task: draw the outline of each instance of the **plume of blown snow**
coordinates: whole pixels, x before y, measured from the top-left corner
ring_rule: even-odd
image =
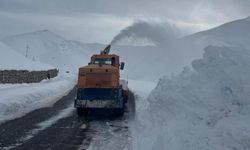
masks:
[[[168,23],[157,23],[152,21],[150,22],[144,21],[138,20],[140,21],[137,21],[133,24],[120,31],[120,33],[115,36],[111,42],[112,46],[114,44],[116,44],[124,39],[131,38],[134,40],[135,39],[144,39],[152,42],[156,45],[166,45],[170,43],[177,38],[180,34],[180,30],[174,25],[172,25]]]

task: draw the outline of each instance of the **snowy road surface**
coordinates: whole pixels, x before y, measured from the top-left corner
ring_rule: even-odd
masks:
[[[90,150],[101,149],[112,149],[116,150],[125,149],[130,149],[130,134],[128,126],[128,118],[127,114],[122,118],[78,118],[73,107],[73,102],[75,95],[76,90],[75,88],[66,96],[65,96],[53,105],[53,107],[48,107],[35,110],[20,118],[15,119],[7,122],[0,125],[0,150],[17,149],[37,149],[35,150],[51,149],[70,150],[75,149],[82,150],[86,149]]]
[[[69,77],[63,77],[59,76],[50,80],[45,80],[40,83],[24,84],[0,84],[0,124],[9,120],[10,120],[23,116],[28,113],[34,110],[45,107],[51,106],[57,101],[64,96],[68,94],[70,90],[74,87],[75,81],[75,80]]]

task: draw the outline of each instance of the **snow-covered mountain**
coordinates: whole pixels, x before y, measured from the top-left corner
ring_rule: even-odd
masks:
[[[0,70],[32,70],[30,71],[37,70],[45,70],[52,69],[54,68],[50,65],[31,60],[26,58],[19,53],[13,50],[12,49],[1,42],[0,43]]]
[[[35,60],[52,65],[58,68],[61,73],[67,71],[71,71],[75,73],[77,72],[78,67],[86,64],[89,59],[88,57],[90,54],[86,51],[78,44],[74,42],[67,40],[64,38],[59,36],[54,33],[47,30],[43,30],[39,31],[13,36],[2,39],[2,42],[23,55],[33,60]]]
[[[180,53],[185,55],[186,56],[182,58],[184,59],[185,63],[191,62],[194,58],[201,58],[203,53],[203,49],[208,46],[210,45],[223,46],[235,46],[245,48],[250,48],[250,17],[247,18],[241,19],[226,23],[212,29],[200,32],[190,35],[184,37],[176,41],[175,47]]]
[[[192,35],[187,36],[182,39],[183,40],[187,42],[190,42],[194,44],[200,44],[200,46],[205,45],[205,47],[208,45],[219,45],[232,46],[236,46],[240,47],[247,48],[250,46],[250,17],[246,17],[248,18],[233,21],[231,22],[226,23],[222,25],[212,29],[196,33]]]

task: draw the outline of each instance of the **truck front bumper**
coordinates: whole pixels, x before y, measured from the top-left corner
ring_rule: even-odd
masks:
[[[75,105],[74,103],[75,108],[120,108],[122,107],[118,102],[117,100],[83,100],[75,99]]]

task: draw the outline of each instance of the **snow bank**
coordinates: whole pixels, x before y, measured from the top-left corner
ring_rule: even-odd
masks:
[[[26,58],[20,54],[16,52],[7,46],[0,42],[0,70],[28,70],[32,71],[37,70],[46,70],[53,69],[55,68],[49,65],[38,62],[32,61],[31,60]]]
[[[25,84],[17,84],[13,85],[5,84],[0,84],[0,123],[2,123],[8,120],[14,119],[22,116],[29,112],[39,108],[51,106],[59,99],[65,95],[67,95],[70,90],[71,89],[72,89],[75,84],[75,80],[73,80],[71,76],[67,78],[59,76],[53,79],[49,80],[42,81],[41,83]]]
[[[193,69],[185,68],[181,74],[170,78],[165,77],[160,80],[157,86],[152,92],[148,98],[149,106],[145,111],[140,113],[144,118],[137,116],[136,124],[134,148],[146,150],[159,149],[184,150],[212,150],[217,149],[221,150],[250,149],[250,70],[250,51],[241,48],[217,47],[210,46],[206,48],[202,59],[193,61],[192,65]]]

